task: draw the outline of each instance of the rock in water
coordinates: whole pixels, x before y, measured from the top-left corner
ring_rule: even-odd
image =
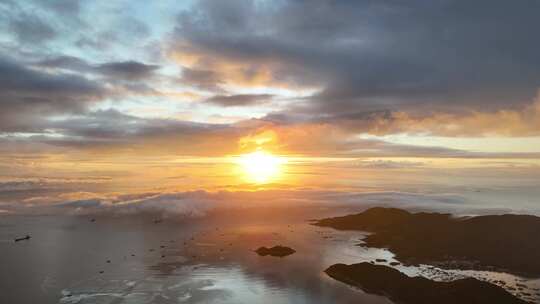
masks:
[[[284,257],[292,254],[296,252],[294,249],[287,247],[278,245],[270,248],[265,247],[261,247],[256,250],[256,253],[260,255],[261,256],[266,256],[268,255],[278,257]]]
[[[523,304],[527,303],[504,290],[498,286],[472,278],[461,279],[448,282],[433,281],[422,277],[410,277],[391,267],[367,263],[351,264],[334,264],[324,271],[331,277],[337,280],[360,288],[368,293],[386,296],[396,303],[411,304],[454,304],[458,303],[479,304]]]

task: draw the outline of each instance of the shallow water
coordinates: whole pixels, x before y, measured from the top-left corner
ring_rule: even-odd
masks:
[[[359,247],[363,233],[337,231],[310,225],[307,216],[291,214],[285,218],[261,217],[262,211],[256,215],[245,215],[240,212],[200,220],[174,221],[168,219],[156,224],[149,218],[99,218],[93,223],[86,217],[64,216],[31,217],[9,216],[1,218],[0,245],[3,268],[0,274],[0,303],[107,303],[386,303],[392,303],[383,297],[368,294],[331,279],[323,271],[334,263],[354,263],[384,259],[393,262],[393,254],[387,250]],[[528,299],[538,300],[539,280],[521,278],[507,274],[467,271],[445,271],[423,265],[419,267],[396,266],[408,275],[421,275],[439,280],[448,280],[467,275],[487,280],[502,280],[506,286],[518,288],[512,293],[529,293]],[[283,258],[258,256],[253,250],[261,246],[272,246],[280,244],[294,248],[298,252]],[[30,241],[13,242],[13,237],[27,234],[33,235]]]

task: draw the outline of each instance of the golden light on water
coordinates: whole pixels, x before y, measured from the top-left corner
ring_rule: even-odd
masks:
[[[286,158],[273,155],[263,150],[259,150],[251,153],[242,155],[237,158],[236,162],[242,169],[242,171],[247,181],[254,183],[261,184],[268,183],[278,179],[283,172],[283,165],[287,162]]]

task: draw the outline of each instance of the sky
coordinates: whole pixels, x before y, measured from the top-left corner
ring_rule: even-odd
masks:
[[[58,202],[76,195],[80,199],[137,187],[142,191],[186,190],[242,188],[246,179],[235,157],[260,151],[280,157],[282,175],[271,182],[299,187],[321,187],[321,179],[312,177],[324,173],[333,190],[348,188],[368,171],[372,180],[385,172],[421,172],[426,180],[436,172],[459,170],[459,177],[504,175],[535,180],[540,168],[540,43],[538,37],[540,0],[455,0],[407,1],[387,0],[337,1],[309,0],[154,1],[0,0],[0,205],[28,200]],[[29,195],[34,186],[42,190],[45,182],[48,194]],[[60,183],[70,191],[52,191]],[[386,183],[396,177],[377,179]],[[26,188],[24,196],[13,195]]]

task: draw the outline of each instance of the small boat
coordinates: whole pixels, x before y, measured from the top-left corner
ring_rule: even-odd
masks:
[[[29,240],[31,237],[28,235],[24,236],[26,237],[16,238],[15,237],[14,241],[17,242],[25,240]]]

